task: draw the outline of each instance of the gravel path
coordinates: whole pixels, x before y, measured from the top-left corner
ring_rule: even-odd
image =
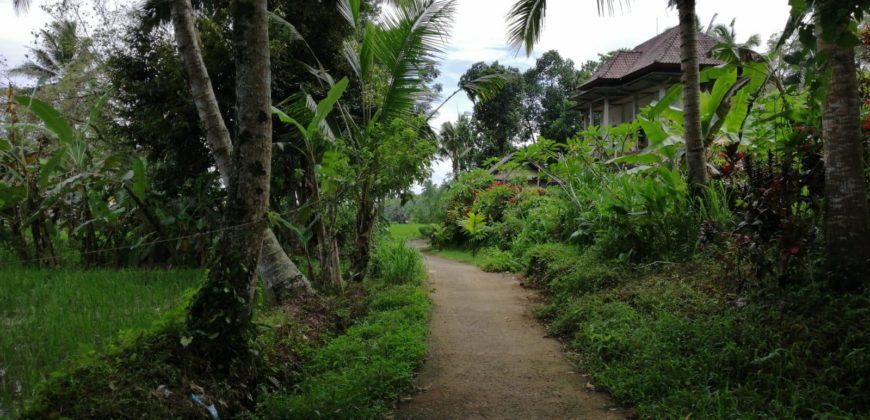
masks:
[[[615,408],[613,402],[604,394],[587,390],[588,379],[572,369],[556,340],[545,337],[545,331],[529,312],[536,294],[521,287],[515,276],[487,273],[473,266],[427,255],[426,259],[433,303],[429,341],[429,357],[417,381],[422,392],[399,406],[397,419],[619,419],[628,417],[625,411]]]

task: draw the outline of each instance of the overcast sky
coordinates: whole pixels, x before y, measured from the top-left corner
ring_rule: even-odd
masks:
[[[578,64],[597,57],[597,53],[604,53],[620,48],[630,48],[677,24],[678,18],[676,10],[667,8],[667,0],[633,0],[628,7],[616,10],[613,16],[598,16],[595,0],[549,0],[543,37],[530,58],[522,52],[518,53],[507,45],[505,16],[514,0],[458,0],[458,10],[439,82],[443,84],[445,95],[456,89],[459,78],[470,65],[479,61],[497,61],[523,70],[527,69],[541,53],[554,48]],[[697,0],[697,10],[701,23],[706,25],[717,12],[717,22],[726,24],[736,17],[737,38],[741,41],[753,34],[760,34],[764,41],[784,27],[789,12],[787,0]],[[34,0],[30,12],[18,16],[12,11],[12,0],[0,0],[0,57],[5,57],[7,65],[11,67],[21,63],[32,39],[31,32],[45,24],[49,18],[38,8],[43,0]],[[435,127],[446,121],[455,119],[457,114],[471,110],[471,103],[464,94],[459,94],[446,104],[434,122]],[[434,169],[434,180],[441,183],[449,171],[450,162],[440,162]]]

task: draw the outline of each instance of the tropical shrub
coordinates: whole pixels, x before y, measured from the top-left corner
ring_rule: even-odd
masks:
[[[690,215],[692,206],[685,181],[679,172],[660,168],[654,172],[646,174],[616,173],[609,176],[604,187],[600,189],[594,199],[594,211],[587,213],[588,219],[580,221],[594,226],[595,242],[605,257],[638,261],[665,256],[675,252],[686,252],[690,250],[697,234],[697,227]]]
[[[567,218],[570,206],[559,194],[557,189],[546,190],[541,188],[526,188],[517,195],[516,204],[509,207],[505,213],[505,225],[510,227],[510,236],[505,237],[506,245],[518,255],[522,255],[530,247],[536,244],[562,240],[567,238],[566,232],[569,225]]]
[[[475,199],[471,210],[476,213],[484,215],[486,219],[493,223],[499,223],[503,221],[506,208],[512,204],[517,189],[520,189],[516,186],[497,182],[487,189],[479,192]]]
[[[626,275],[617,265],[602,261],[595,248],[584,251],[577,259],[573,260],[570,268],[560,270],[552,276],[547,285],[548,289],[558,302],[570,297],[582,296],[589,293],[616,286],[623,280]],[[555,267],[559,266],[559,262],[554,262]]]
[[[469,212],[465,219],[461,220],[459,223],[466,234],[471,238],[472,250],[475,255],[480,245],[489,233],[487,221],[484,215],[472,212]]]
[[[523,268],[523,264],[519,259],[515,258],[513,254],[507,251],[501,250],[495,247],[490,247],[482,250],[479,254],[479,265],[484,271],[491,272],[520,272]]]
[[[525,266],[524,276],[534,284],[542,286],[547,284],[551,279],[572,269],[580,253],[575,246],[557,243],[550,243],[533,246],[524,256]]]
[[[752,278],[757,284],[770,277],[784,284],[802,275],[811,274],[812,270],[799,262],[820,255],[820,217],[822,213],[823,168],[820,142],[807,142],[799,155],[785,154],[781,159],[768,152],[766,159],[758,159],[749,154],[743,158],[747,178],[738,185],[739,198],[735,204],[735,211],[742,219],[734,232],[730,233],[730,237],[737,251],[737,268],[747,264],[752,275],[740,276],[746,279]]]

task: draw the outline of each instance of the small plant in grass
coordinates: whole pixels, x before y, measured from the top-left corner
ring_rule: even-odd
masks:
[[[485,239],[488,233],[488,228],[485,215],[473,212],[469,212],[465,219],[460,222],[460,224],[464,231],[470,236],[472,245],[472,254],[476,255],[478,249],[483,240]]]
[[[418,283],[425,277],[425,271],[420,253],[415,250],[410,248],[402,242],[394,241],[383,241],[376,246],[371,258],[369,276],[389,284]]]

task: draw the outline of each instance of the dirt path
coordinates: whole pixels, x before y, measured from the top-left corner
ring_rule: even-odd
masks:
[[[529,312],[534,293],[522,288],[514,276],[486,273],[472,266],[428,255],[426,259],[432,291],[433,309],[429,342],[429,357],[418,379],[418,386],[424,390],[410,401],[401,405],[397,413],[398,419],[617,419],[627,417],[623,411],[616,409],[606,395],[586,390],[586,377],[573,371],[556,340],[544,337],[545,331]]]

